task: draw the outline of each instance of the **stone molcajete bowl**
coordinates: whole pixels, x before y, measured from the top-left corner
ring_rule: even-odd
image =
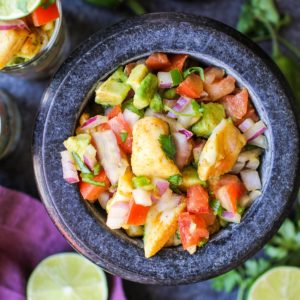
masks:
[[[221,23],[201,17],[171,13],[160,13],[147,15],[123,22],[92,36],[72,54],[55,76],[44,96],[36,123],[33,146],[35,174],[42,199],[53,221],[65,237],[75,249],[106,270],[129,280],[151,284],[174,284],[189,283],[204,280],[221,274],[237,266],[261,249],[277,230],[290,209],[298,182],[297,177],[299,149],[299,139],[297,126],[291,103],[291,95],[283,75],[263,51],[233,29]],[[237,79],[240,84],[248,88],[255,106],[261,118],[268,127],[267,136],[269,147],[265,153],[260,170],[263,184],[263,194],[246,212],[240,224],[232,224],[211,238],[207,245],[191,255],[180,247],[174,248],[166,248],[150,259],[145,259],[141,239],[132,239],[120,230],[114,232],[105,226],[106,216],[101,211],[81,198],[77,186],[66,183],[63,179],[60,158],[60,151],[64,150],[63,141],[74,133],[77,121],[87,101],[93,101],[95,86],[118,66],[148,55],[156,51],[175,53],[187,53],[204,64],[215,65],[223,68]]]

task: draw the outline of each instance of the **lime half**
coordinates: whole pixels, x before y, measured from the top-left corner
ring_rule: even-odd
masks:
[[[18,19],[24,17],[28,15],[36,9],[40,4],[42,0],[0,0],[0,20],[13,20]]]
[[[85,258],[77,254],[69,253],[64,253],[62,254],[54,255],[47,258],[40,263],[33,272],[30,277],[27,286],[27,300],[107,300],[108,296],[108,293],[106,277],[103,270]]]
[[[292,267],[276,267],[267,272],[258,278],[253,285],[249,291],[248,300],[300,300],[300,268]]]

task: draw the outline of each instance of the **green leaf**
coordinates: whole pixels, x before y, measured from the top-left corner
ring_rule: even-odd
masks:
[[[75,161],[77,166],[79,167],[80,171],[84,174],[91,174],[91,171],[89,169],[81,159],[79,155],[75,152],[72,152],[72,155]]]
[[[210,203],[209,202],[211,208],[212,208],[214,215],[216,215],[221,216],[223,212],[223,209],[219,200],[211,200]]]
[[[176,193],[181,194],[181,192],[179,188],[179,187],[182,183],[183,181],[183,177],[179,174],[171,176],[167,179],[169,181],[171,190],[172,190]]]
[[[122,143],[126,143],[124,142],[126,141],[128,136],[128,132],[126,131],[124,131],[120,133],[120,135]]]
[[[162,148],[166,155],[169,159],[174,160],[176,152],[176,146],[172,136],[170,135],[160,135],[159,139],[160,145],[161,143],[161,148]]]
[[[170,74],[173,82],[173,86],[178,86],[183,80],[183,78],[181,73],[178,69],[174,69],[170,71]]]
[[[191,74],[194,73],[198,73],[203,81],[205,80],[204,71],[202,67],[192,67],[190,68],[185,71],[184,72],[184,78],[185,78]]]
[[[212,288],[217,291],[224,291],[228,293],[233,291],[233,289],[237,287],[242,283],[243,279],[242,277],[237,270],[233,270],[223,275],[217,277],[212,280]]]

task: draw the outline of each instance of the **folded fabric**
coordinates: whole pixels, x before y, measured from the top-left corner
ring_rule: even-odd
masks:
[[[26,300],[26,286],[27,280],[33,270],[39,262],[50,255],[61,252],[68,252],[73,250],[61,235],[53,224],[41,203],[27,195],[0,186],[0,300]],[[113,278],[112,292],[112,300],[123,300],[125,297],[122,287],[122,283],[120,278]]]

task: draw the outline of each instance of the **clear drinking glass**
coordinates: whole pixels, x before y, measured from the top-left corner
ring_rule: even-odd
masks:
[[[60,13],[60,17],[55,21],[55,26],[54,31],[49,42],[35,57],[28,61],[23,63],[7,67],[6,67],[0,71],[8,74],[20,76],[24,78],[31,79],[41,79],[46,78],[52,75],[59,67],[65,59],[69,52],[70,48],[70,43],[68,34],[63,17],[62,12],[62,6],[60,0],[56,0],[58,8]]]
[[[19,139],[21,130],[21,120],[19,112],[17,107],[9,95],[0,90],[0,159],[4,158],[8,154],[13,151]]]

